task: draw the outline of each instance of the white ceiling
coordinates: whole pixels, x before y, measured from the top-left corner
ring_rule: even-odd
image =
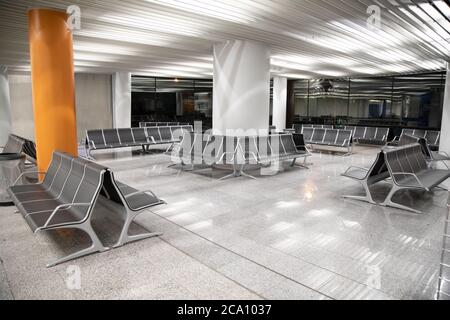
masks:
[[[291,78],[314,78],[409,73],[427,70],[441,70],[450,59],[450,6],[445,1],[401,0],[129,0],[80,0],[62,1],[0,0],[0,63],[10,67],[11,72],[29,71],[26,9],[36,7],[47,7],[65,10],[69,5],[76,4],[81,8],[81,29],[74,31],[74,54],[76,71],[109,73],[116,71],[129,71],[134,74],[165,77],[212,78],[212,47],[214,42],[232,39],[248,39],[267,43],[271,49],[272,74],[287,76]],[[369,5],[378,5],[381,10],[381,29],[370,29],[367,24]]]

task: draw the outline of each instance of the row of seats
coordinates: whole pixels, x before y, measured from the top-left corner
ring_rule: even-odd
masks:
[[[116,148],[131,147],[141,146],[145,152],[149,145],[164,144],[170,144],[181,141],[182,136],[187,132],[188,133],[193,131],[192,126],[188,125],[184,126],[155,127],[139,128],[106,129],[87,130],[86,133],[85,146],[88,156],[92,157],[92,151],[96,150]]]
[[[268,165],[275,162],[291,160],[291,166],[295,166],[297,158],[305,158],[310,155],[307,150],[301,146],[296,146],[292,134],[274,134],[269,136],[239,137],[212,135],[205,135],[197,133],[192,133],[183,138],[179,148],[179,159],[182,165],[200,165],[229,164],[233,165],[233,173],[222,178],[237,177],[242,175],[254,178],[243,171],[245,165],[254,164]]]
[[[305,127],[302,130],[303,138],[304,136],[305,143],[313,145],[320,145],[338,147],[347,148],[347,154],[351,154],[352,150],[352,131],[349,130],[333,129],[311,128]]]
[[[345,126],[343,130],[348,130],[352,132],[352,142],[363,144],[385,145],[387,141],[389,134],[389,128],[382,127],[374,127],[352,126]],[[317,125],[303,124],[305,125],[298,124],[294,124],[293,129],[298,133],[303,132],[303,128],[324,129],[334,129],[333,125]]]
[[[445,165],[449,169],[450,169],[445,161],[450,161],[450,156],[446,152],[440,151],[433,151],[425,138],[411,135],[405,133],[400,136],[396,146],[402,146],[414,143],[417,143],[421,145],[423,154],[428,162],[440,162]]]
[[[392,201],[393,196],[400,190],[405,189],[412,189],[430,191],[446,180],[450,177],[450,170],[430,169],[422,150],[422,146],[418,143],[414,143],[399,147],[391,148],[384,148],[378,155],[371,168],[367,169],[355,167],[348,168],[346,172],[341,175],[359,181],[363,186],[366,193],[365,196],[343,196],[346,198],[360,200],[369,202],[373,204],[379,204],[383,206],[389,206],[418,213],[422,213],[418,210]],[[380,181],[385,181],[388,177],[392,179],[392,189],[382,203],[375,202],[370,191],[370,186]]]
[[[326,129],[333,129],[333,125],[321,125],[309,124],[305,124],[301,126],[304,128],[309,128]]]
[[[178,122],[140,122],[139,125],[139,127],[161,127],[170,126],[174,126],[185,125]]]
[[[364,144],[385,145],[387,141],[389,134],[390,129],[385,127],[372,127],[350,126],[345,126],[344,129],[347,130],[351,130],[353,133],[352,137],[354,142],[357,143]]]
[[[8,137],[7,143],[2,148],[2,153],[23,153],[27,156],[27,160],[33,163],[36,163],[37,156],[36,155],[36,147],[34,142],[25,138],[16,135],[10,134]]]
[[[149,234],[134,236],[128,236],[128,229],[134,218],[146,208],[163,203],[163,201],[157,198],[152,192],[140,192],[119,182],[115,181],[113,173],[110,169],[82,158],[75,158],[67,153],[54,152],[53,157],[42,183],[29,185],[18,185],[10,187],[8,191],[16,206],[33,232],[66,228],[74,228],[82,230],[88,234],[92,242],[92,246],[60,259],[47,266],[53,266],[91,253],[108,250],[103,245],[91,225],[92,212],[100,195],[106,201],[114,202],[126,212],[125,222],[115,247],[120,246],[128,242],[149,236]]]
[[[403,129],[400,137],[395,137],[393,141],[391,141],[391,144],[395,145],[398,141],[402,135],[409,135],[418,137],[426,139],[427,142],[431,149],[431,150],[435,151],[439,149],[440,139],[440,131],[427,130],[415,129]]]

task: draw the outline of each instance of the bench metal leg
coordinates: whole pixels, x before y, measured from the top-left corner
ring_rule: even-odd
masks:
[[[383,203],[380,204],[383,206],[387,206],[403,210],[413,212],[417,214],[423,214],[423,212],[412,208],[392,201],[392,197],[394,196],[396,192],[400,190],[401,189],[394,184],[391,190]]]
[[[104,246],[98,237],[96,233],[92,227],[90,221],[88,221],[80,225],[72,226],[69,227],[79,229],[87,233],[91,239],[92,243],[90,247],[81,250],[59,259],[58,259],[52,263],[47,264],[47,268],[52,267],[65,262],[76,259],[83,256],[91,254],[97,252],[103,252],[109,250],[109,248]],[[61,229],[68,228],[68,226],[58,227],[52,228],[47,230]]]
[[[341,197],[344,198],[354,200],[362,201],[367,202],[373,204],[378,204],[378,203],[374,201],[371,195],[371,193],[366,181],[360,181],[363,187],[365,192],[365,196],[344,195]]]
[[[86,154],[88,159],[90,160],[94,160],[95,162],[95,159],[92,154],[92,152],[93,150],[89,148],[90,149],[88,149]]]
[[[166,150],[165,153],[169,153],[173,148],[173,147],[175,144],[175,142],[174,142],[170,144]]]
[[[293,160],[290,166],[292,167],[296,166],[301,167],[307,169],[311,169],[307,166],[308,164],[306,162],[306,157],[304,157],[304,160],[302,164],[297,163],[297,160],[298,158],[293,159]]]
[[[218,180],[220,181],[225,180],[230,178],[243,176],[246,177],[256,180],[257,180],[256,177],[253,176],[244,172],[243,170],[245,165],[243,165],[238,169],[237,170],[235,165],[233,165],[233,173],[230,174],[223,177]]]
[[[342,156],[349,156],[353,154],[353,147],[351,146],[350,145],[347,149],[347,153],[346,153]]]
[[[115,248],[120,247],[127,243],[153,237],[160,236],[163,234],[161,233],[146,233],[135,235],[131,235],[131,236],[128,234],[130,225],[139,214],[143,212],[144,211],[137,212],[133,212],[129,210],[127,210],[127,217],[122,228],[121,233],[118,240],[114,246],[112,247]]]

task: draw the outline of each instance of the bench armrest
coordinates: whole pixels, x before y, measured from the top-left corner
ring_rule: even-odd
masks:
[[[14,186],[16,186],[19,180],[25,175],[33,173],[38,174],[46,174],[46,172],[34,171],[27,171],[29,172],[24,172],[20,174],[20,175],[16,180],[13,185]]]
[[[124,195],[124,198],[127,199],[131,197],[139,194],[143,194],[150,193],[153,197],[158,198],[151,190],[145,190],[143,191],[137,191],[127,195]]]
[[[357,166],[350,166],[345,172],[340,175],[345,176],[346,176],[348,172],[352,169],[357,169],[362,170],[366,172],[366,174],[363,179],[366,177],[367,177],[367,175],[369,171],[369,169]]]
[[[407,185],[399,183],[395,177],[395,176],[400,175],[406,175],[413,176],[419,184],[420,186],[426,190],[428,190],[429,189],[425,187],[419,179],[416,174],[412,173],[400,172],[393,172],[392,175],[393,179],[395,183],[401,186],[412,187],[418,187],[416,186]]]
[[[55,215],[61,210],[65,209],[69,209],[74,206],[85,207],[91,206],[91,203],[71,203],[67,204],[64,204],[60,205],[54,209],[52,213],[47,220],[43,227],[44,228],[48,227],[49,224]]]
[[[218,161],[221,162],[225,156],[225,155],[230,154],[234,155],[233,156],[232,160],[234,161],[235,160],[236,150],[232,152],[223,152],[221,156]]]
[[[390,142],[398,142],[400,138],[399,136],[395,136]]]
[[[349,140],[347,139],[345,139],[341,145],[343,147],[347,146],[348,144],[349,146]]]

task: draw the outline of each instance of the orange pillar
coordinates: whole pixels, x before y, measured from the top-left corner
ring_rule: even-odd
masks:
[[[75,104],[74,77],[72,31],[67,27],[67,13],[46,9],[32,9],[28,11],[30,52],[35,133],[39,171],[46,171],[51,160],[52,154],[55,150],[69,153],[76,157],[78,152],[77,147],[76,113]]]

